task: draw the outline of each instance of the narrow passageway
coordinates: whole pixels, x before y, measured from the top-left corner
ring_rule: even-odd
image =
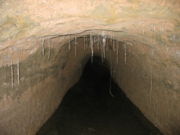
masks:
[[[49,119],[39,131],[36,135],[162,135],[138,110],[129,100],[125,95],[121,89],[115,84],[112,79],[109,71],[105,62],[102,62],[101,58],[95,57],[89,60],[85,67],[81,78],[78,83],[73,86],[68,92],[64,98],[60,106],[56,111],[53,116]]]

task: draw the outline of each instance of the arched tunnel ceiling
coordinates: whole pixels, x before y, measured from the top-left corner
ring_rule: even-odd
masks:
[[[61,0],[55,0],[51,1],[47,0],[36,1],[28,0],[22,0],[16,1],[9,0],[5,1],[2,1],[0,5],[0,50],[8,50],[5,48],[10,48],[11,46],[15,48],[21,48],[25,47],[24,44],[28,41],[35,40],[43,37],[47,37],[70,34],[74,34],[89,30],[97,29],[117,31],[123,32],[122,36],[126,36],[127,40],[131,36],[135,36],[136,40],[140,40],[147,43],[146,38],[151,45],[150,41],[159,45],[163,45],[169,47],[170,51],[173,48],[179,48],[179,27],[180,23],[179,16],[179,7],[180,3],[176,0],[172,1],[158,0],[160,1],[133,0],[134,1],[126,0],[116,0],[108,1],[104,0],[96,1],[91,0],[87,1],[81,0],[67,0],[69,1]],[[26,44],[26,48],[36,48],[37,46]],[[179,54],[177,51],[178,56],[179,58]]]
[[[151,121],[166,135],[179,135],[180,113],[180,54],[180,1],[176,0],[108,0],[37,0],[0,0],[0,7],[0,80],[0,108],[4,108],[0,112],[0,131],[8,135],[14,134],[15,135],[26,134],[33,135],[38,129],[52,113],[61,101],[62,98],[67,91],[69,87],[77,81],[81,73],[83,65],[89,56],[92,55],[92,50],[91,45],[87,51],[83,51],[84,39],[87,39],[87,42],[91,42],[90,36],[101,37],[96,41],[101,41],[101,46],[103,46],[103,39],[105,38],[118,43],[113,46],[113,42],[107,42],[107,60],[116,72],[113,77],[116,81],[124,90],[127,95],[144,114]],[[77,49],[77,55],[75,58],[75,38],[78,42]],[[93,47],[95,53],[102,55],[103,50],[99,51]],[[68,50],[70,41],[72,48]],[[98,42],[93,44],[97,47]],[[67,68],[63,67],[66,62]],[[136,89],[132,88],[136,85]],[[43,91],[46,87],[47,91]]]
[[[128,32],[137,34],[148,33],[151,31],[158,32],[163,34],[167,40],[174,34],[175,36],[178,32],[177,29],[179,29],[179,10],[180,2],[177,0],[168,1],[164,0],[113,0],[109,1],[105,0],[98,0],[100,1],[90,0],[85,1],[83,0],[42,0],[38,1],[34,0],[19,0],[17,1],[8,0],[4,1],[1,1],[0,7],[0,14],[1,18],[0,23],[0,34],[1,32],[0,41],[4,42],[10,39],[15,40],[23,39],[31,36],[40,37],[44,35],[50,35],[70,33],[74,33],[88,29],[101,29],[122,30]]]

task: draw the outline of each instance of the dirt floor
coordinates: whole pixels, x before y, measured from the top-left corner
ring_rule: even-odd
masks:
[[[47,121],[37,134],[38,135],[162,135],[140,112],[127,98],[125,95],[110,78],[110,75],[107,68],[102,64],[97,57],[93,62],[93,64],[89,61],[86,66],[83,74],[80,80],[76,85],[71,88],[64,98],[63,101],[52,117]]]

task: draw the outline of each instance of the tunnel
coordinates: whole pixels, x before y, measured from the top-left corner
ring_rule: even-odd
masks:
[[[40,129],[36,135],[58,135],[62,134],[67,135],[111,135],[117,135],[121,134],[126,135],[161,135],[160,131],[149,122],[131,102],[126,96],[123,92],[112,79],[106,62],[102,61],[101,57],[94,56],[92,62],[92,58],[89,59],[85,66],[81,76],[78,82],[72,87],[70,89],[64,97],[61,104],[52,116],[48,120]]]
[[[92,112],[81,113],[81,117],[69,116],[77,122],[85,124],[78,126],[84,129],[78,132],[85,135],[92,134],[117,134],[121,132],[129,132],[135,130],[133,134],[147,134],[180,135],[180,28],[180,1],[176,0],[85,0],[18,0],[14,1],[10,0],[1,0],[0,3],[0,135],[28,135],[45,134],[51,131],[47,130],[56,127],[62,131],[69,130],[60,123],[57,124],[53,123],[57,113],[57,117],[63,119],[67,118],[68,114],[78,114],[78,108],[77,103],[83,105],[80,111],[86,108],[91,110]],[[131,121],[126,121],[126,116],[136,120],[136,125]],[[101,122],[96,122],[89,126],[88,123],[95,118]],[[71,104],[70,112],[63,112],[63,108],[67,108]],[[89,120],[94,112],[100,113]],[[67,123],[73,126],[73,121],[67,121]],[[93,91],[87,90],[93,86]],[[122,113],[126,114],[122,119]],[[52,134],[58,134],[55,130]],[[89,71],[87,67],[92,67]],[[119,123],[124,120],[124,124]],[[129,130],[125,127],[129,125]],[[83,87],[81,90],[77,87]],[[100,112],[101,108],[105,110]],[[82,117],[86,115],[90,117]],[[98,129],[98,125],[102,130]]]

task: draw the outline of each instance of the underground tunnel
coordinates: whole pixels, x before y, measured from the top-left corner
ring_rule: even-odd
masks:
[[[82,75],[80,79],[67,93],[63,99],[60,106],[53,115],[38,132],[37,135],[61,135],[59,134],[69,135],[117,135],[121,134],[126,135],[163,135],[145,118],[140,112],[127,98],[120,88],[116,85],[112,79],[107,65],[103,62],[101,57],[96,57],[96,56],[89,59],[87,63],[84,68]]]
[[[94,134],[106,134],[110,135],[122,133],[124,135],[136,134],[141,135],[151,134],[152,135],[180,135],[180,28],[180,2],[177,0],[170,1],[166,0],[75,0],[18,0],[14,1],[8,0],[2,0],[0,3],[0,135],[23,135],[66,134],[75,135],[79,133],[85,135]]]

